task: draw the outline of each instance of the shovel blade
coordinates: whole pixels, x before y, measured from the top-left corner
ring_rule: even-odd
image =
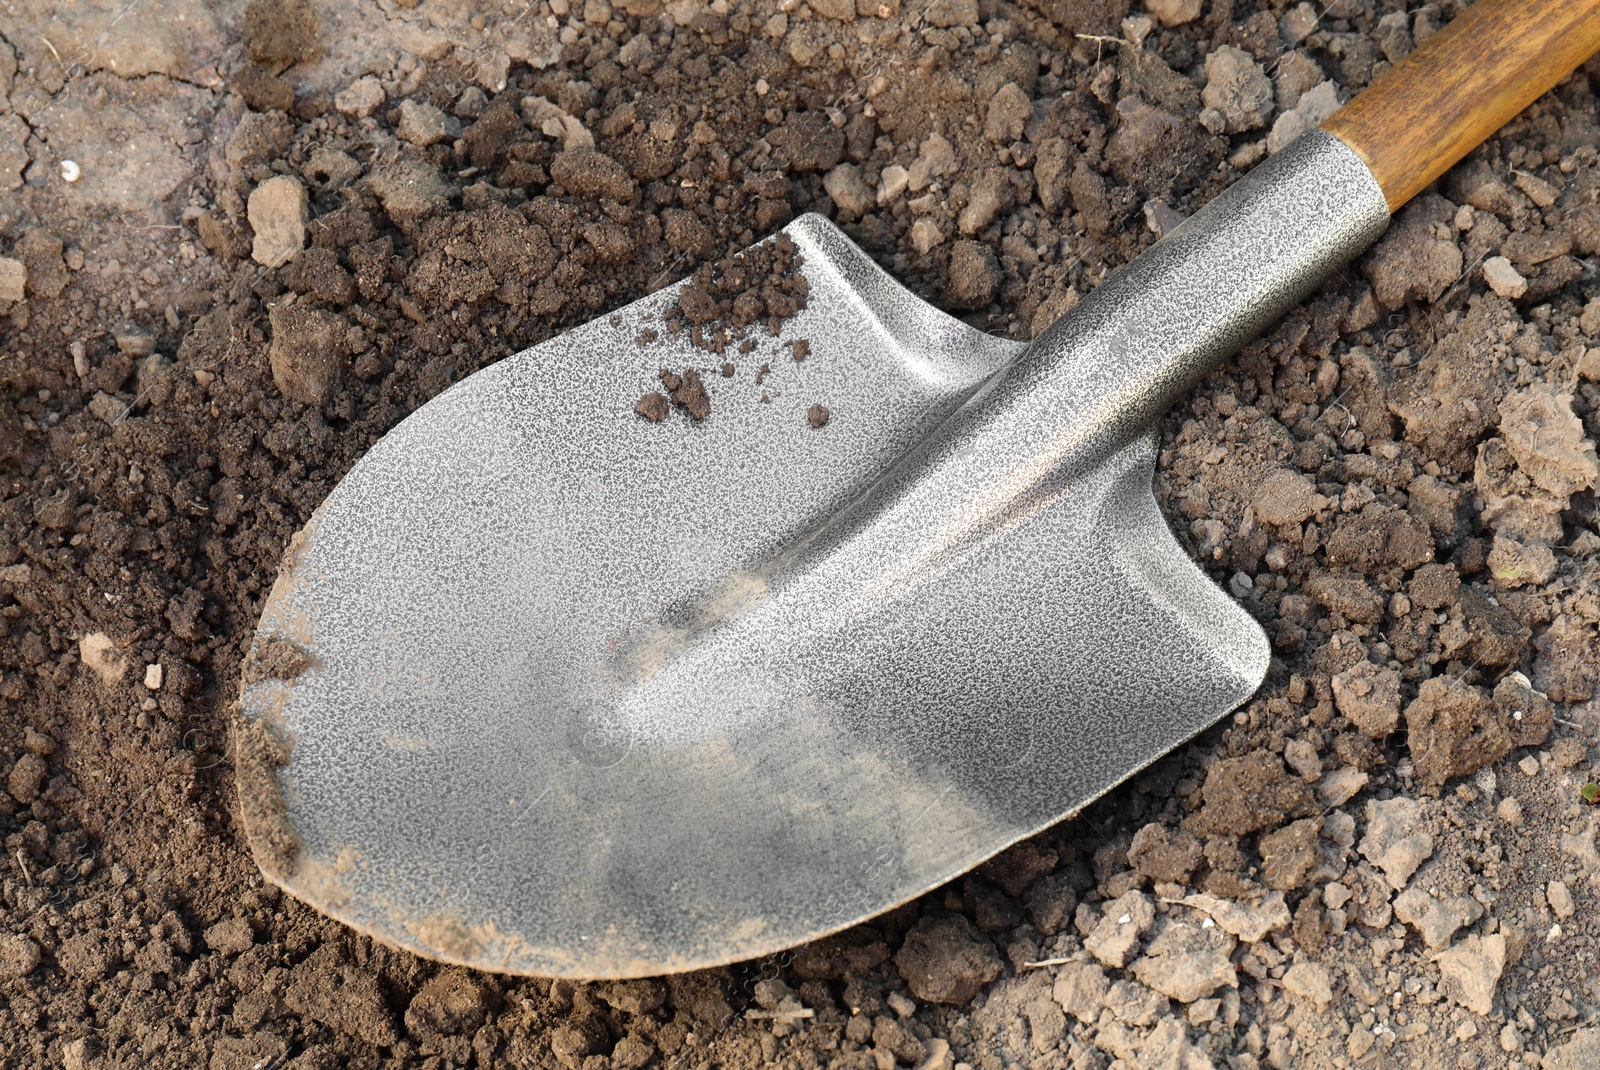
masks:
[[[810,302],[782,330],[811,344],[803,365],[770,338],[742,363],[772,365],[764,391],[711,378],[713,416],[651,425],[631,411],[657,369],[714,364],[680,334],[641,348],[635,338],[676,300],[676,286],[471,376],[412,415],[363,457],[297,539],[261,619],[242,701],[241,811],[262,871],[294,895],[372,937],[435,959],[496,971],[594,979],[650,976],[758,957],[848,926],[914,897],[1077,810],[1247,699],[1264,676],[1269,652],[1259,627],[1186,559],[1151,495],[1155,447],[1142,438],[1090,466],[982,536],[897,542],[872,525],[874,491],[1021,346],[976,332],[908,294],[825,220],[805,216],[787,229],[803,255]],[[804,416],[814,402],[834,413],[820,430]],[[895,508],[916,519],[916,499],[901,493]]]

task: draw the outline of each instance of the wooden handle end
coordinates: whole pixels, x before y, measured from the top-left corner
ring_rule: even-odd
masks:
[[[1479,0],[1327,120],[1322,128],[1340,138],[1366,162],[1381,186],[1393,213],[1600,48],[1600,0]]]

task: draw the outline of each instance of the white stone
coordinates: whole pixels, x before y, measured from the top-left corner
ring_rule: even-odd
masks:
[[[889,204],[906,190],[909,180],[909,170],[896,164],[884,168],[880,174],[880,186],[877,196],[878,205]]]
[[[146,688],[152,691],[160,690],[164,681],[164,670],[162,665],[158,663],[147,664],[143,682]]]
[[[96,632],[83,636],[79,642],[80,660],[98,676],[103,684],[110,687],[119,683],[124,672],[122,656],[113,640],[104,633]]]
[[[24,299],[27,273],[25,264],[16,259],[0,257],[0,302],[18,302]]]
[[[1476,1014],[1487,1015],[1492,1012],[1494,995],[1506,961],[1506,938],[1498,932],[1489,936],[1469,936],[1435,957],[1441,973],[1440,989],[1451,999]]]
[[[866,184],[857,165],[843,162],[828,172],[823,181],[824,188],[840,211],[851,217],[859,216],[871,207],[876,199],[873,192]]]
[[[308,198],[305,188],[293,178],[280,175],[266,180],[250,194],[247,207],[248,220],[255,234],[252,249],[252,259],[269,268],[281,267],[299,253],[304,245],[309,214]]]
[[[1417,868],[1434,852],[1434,841],[1426,826],[1426,820],[1420,803],[1413,799],[1398,796],[1389,800],[1370,800],[1367,805],[1368,828],[1359,845],[1360,853],[1384,872],[1392,889],[1396,891],[1403,889]]]
[[[1504,256],[1494,256],[1485,261],[1482,268],[1484,279],[1493,291],[1503,297],[1514,300],[1523,296],[1527,289],[1527,281]]]
[[[1170,27],[1184,24],[1192,21],[1199,17],[1203,8],[1203,0],[1146,0],[1145,7],[1162,25]]]
[[[908,1017],[914,1014],[916,1010],[916,1004],[914,1000],[900,992],[891,992],[886,998],[886,1002],[897,1015],[902,1018]]]
[[[449,121],[443,112],[435,106],[406,99],[399,105],[400,119],[396,131],[397,135],[404,140],[420,146],[427,146],[443,140],[450,136]]]
[[[376,77],[369,75],[357,80],[334,97],[334,107],[347,117],[362,118],[369,116],[385,102],[386,94],[381,84]]]
[[[910,231],[910,238],[913,246],[920,255],[926,255],[934,248],[943,242],[944,237],[934,223],[927,219],[920,219],[912,224]]]
[[[1326,967],[1318,963],[1307,961],[1299,961],[1290,966],[1282,978],[1283,989],[1292,996],[1314,1003],[1318,1009],[1326,1008],[1333,998],[1331,973]]]

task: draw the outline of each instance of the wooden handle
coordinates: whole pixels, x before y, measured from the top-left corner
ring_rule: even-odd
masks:
[[[1479,0],[1327,120],[1322,127],[1342,140],[1367,162],[1394,212],[1600,48],[1600,0]]]

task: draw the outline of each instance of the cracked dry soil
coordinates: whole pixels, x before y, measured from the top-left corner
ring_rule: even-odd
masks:
[[[1403,56],[1462,6],[1371,0],[729,0],[136,2],[11,0],[0,12],[0,705],[0,1063],[21,1067],[560,1067],[1143,1068],[1600,1066],[1600,815],[1579,793],[1595,775],[1600,567],[1595,488],[1600,379],[1600,65],[1590,61],[1399,215],[1387,238],[1165,418],[1157,495],[1180,539],[1266,626],[1276,649],[1270,680],[1247,707],[1069,822],[874,923],[759,964],[659,980],[592,985],[475,975],[377,947],[263,885],[236,828],[228,717],[255,618],[289,538],[365,449],[411,410],[470,372],[751,244],[805,209],[827,213],[899,279],[983,329],[1027,338],[1188,213]],[[704,374],[712,405],[729,382]]]

